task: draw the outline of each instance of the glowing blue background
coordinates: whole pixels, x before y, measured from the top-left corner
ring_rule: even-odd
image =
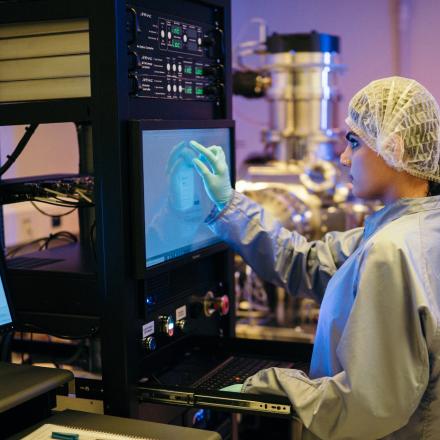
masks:
[[[171,151],[180,142],[187,142],[195,140],[205,146],[218,145],[223,147],[228,164],[230,164],[230,131],[226,128],[213,128],[209,129],[151,130],[144,130],[142,134],[143,146],[144,197],[145,217],[146,249],[146,267],[181,256],[219,242],[218,238],[208,227],[204,221],[214,206],[207,196],[201,179],[194,168],[189,169],[194,178],[194,185],[189,186],[194,189],[195,208],[186,213],[179,213],[176,209],[176,204],[170,203],[171,180],[167,172]]]
[[[0,326],[2,326],[6,324],[11,324],[12,320],[9,308],[7,302],[3,284],[0,279]]]

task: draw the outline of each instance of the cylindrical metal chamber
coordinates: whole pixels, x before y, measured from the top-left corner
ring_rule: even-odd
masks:
[[[334,145],[338,138],[338,121],[337,108],[340,97],[338,86],[338,76],[343,67],[339,62],[339,37],[313,32],[308,34],[271,35],[267,41],[266,64],[261,68],[271,80],[265,94],[270,106],[269,111],[269,129],[264,132],[263,137],[266,148],[272,150],[276,159],[285,161],[291,159],[306,159],[310,155],[328,160],[333,158]]]

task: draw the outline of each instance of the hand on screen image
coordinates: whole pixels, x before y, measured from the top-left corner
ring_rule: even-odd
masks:
[[[226,387],[220,389],[220,391],[235,392],[241,392],[243,385],[244,384],[240,383],[238,384],[233,384]]]
[[[195,168],[201,177],[206,191],[211,200],[216,204],[218,209],[222,210],[232,197],[232,187],[230,181],[230,175],[224,151],[221,146],[215,146],[206,147],[193,140],[188,143],[193,149],[199,153],[199,157],[192,160]]]

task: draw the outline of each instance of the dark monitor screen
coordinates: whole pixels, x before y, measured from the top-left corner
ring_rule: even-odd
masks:
[[[12,324],[12,315],[9,303],[6,294],[5,287],[3,279],[3,275],[0,278],[0,331],[8,327]]]
[[[166,128],[167,124],[161,129],[141,126],[140,135],[140,146],[142,161],[142,195],[145,242],[144,247],[144,269],[185,256],[210,246],[220,243],[220,239],[210,230],[205,221],[214,206],[203,187],[203,182],[194,167],[191,161],[199,155],[190,145],[190,141],[194,140],[205,146],[217,145],[223,148],[229,166],[231,169],[231,155],[232,127],[230,123],[225,126],[205,127],[209,124],[198,123],[204,127],[194,127]],[[197,126],[196,122],[186,125]]]

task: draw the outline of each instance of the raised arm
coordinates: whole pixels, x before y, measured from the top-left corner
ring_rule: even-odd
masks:
[[[363,228],[358,228],[350,231],[328,233],[322,240],[309,242],[302,235],[285,229],[258,205],[243,195],[232,190],[230,182],[229,172],[221,146],[205,147],[193,140],[189,143],[200,156],[192,161],[203,180],[206,191],[220,212],[209,221],[210,228],[216,233],[244,258],[247,263],[265,280],[284,287],[293,294],[301,292],[314,296],[319,302],[330,278],[338,268],[357,247],[362,237]]]
[[[322,240],[310,241],[300,234],[286,229],[259,205],[240,193],[234,192],[231,201],[222,211],[209,222],[211,229],[233,248],[256,272],[263,279],[285,288],[292,294],[302,293],[313,297],[320,302],[328,282],[331,277],[356,248],[362,238],[363,228],[358,228],[344,232],[331,232],[326,234]]]

